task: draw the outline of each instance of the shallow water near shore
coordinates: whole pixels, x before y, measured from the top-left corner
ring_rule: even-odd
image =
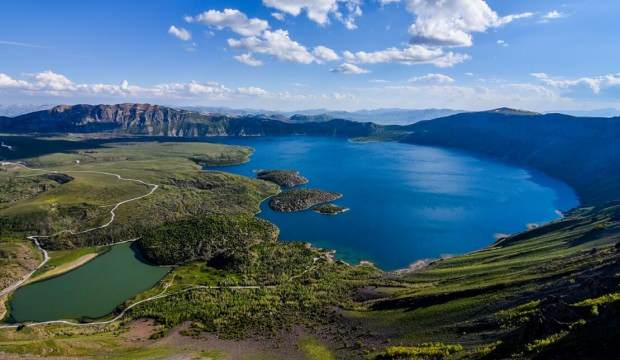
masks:
[[[256,150],[250,161],[240,165],[208,168],[254,177],[257,169],[296,169],[310,180],[306,187],[338,192],[345,195],[334,203],[351,210],[335,216],[323,215],[310,210],[294,213],[279,213],[270,209],[267,201],[263,202],[260,216],[276,224],[281,230],[280,239],[287,241],[305,241],[319,247],[335,249],[338,258],[351,263],[368,260],[387,270],[404,268],[418,260],[468,252],[482,248],[492,243],[497,235],[522,231],[530,224],[546,222],[559,217],[558,211],[565,211],[578,205],[577,197],[569,186],[538,172],[509,165],[457,151],[390,142],[356,143],[340,139],[293,136],[287,137],[219,138],[207,141],[250,146]]]

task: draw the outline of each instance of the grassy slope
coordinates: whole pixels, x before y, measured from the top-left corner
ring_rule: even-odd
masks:
[[[231,162],[241,162],[246,160],[251,151],[246,148],[200,143],[137,143],[127,144],[117,143],[93,150],[80,150],[69,153],[55,153],[25,160],[31,166],[65,171],[75,177],[73,181],[30,198],[15,202],[11,206],[0,211],[1,218],[17,232],[50,233],[66,228],[81,229],[105,223],[109,217],[110,204],[147,193],[151,189],[144,185],[126,181],[120,181],[112,176],[84,173],[75,173],[70,171],[99,171],[115,173],[127,178],[132,178],[160,184],[160,188],[150,197],[123,205],[117,212],[117,221],[114,226],[81,236],[58,236],[45,244],[51,249],[61,249],[119,241],[138,236],[142,229],[167,221],[207,213],[254,213],[258,208],[258,201],[277,190],[275,185],[227,174],[211,172],[205,173],[198,171],[200,167],[195,161],[221,163],[225,160]],[[19,174],[31,174],[35,172],[23,170]]]
[[[101,171],[117,173],[125,177],[142,179],[163,185],[153,196],[137,203],[129,203],[118,209],[116,222],[109,228],[83,236],[60,236],[47,241],[46,246],[52,249],[70,249],[128,239],[136,233],[138,227],[147,227],[166,219],[151,215],[159,212],[169,218],[180,218],[211,212],[241,213],[252,214],[258,209],[258,200],[278,190],[275,185],[220,173],[202,173],[197,162],[244,162],[252,151],[247,148],[201,143],[171,143],[139,142],[135,143],[115,143],[90,149],[78,149],[64,153],[53,153],[22,160],[31,166],[66,171]],[[50,181],[43,181],[37,176],[24,178],[19,176],[41,173],[15,167],[8,171],[0,171],[0,188],[5,196],[0,204],[0,247],[6,254],[0,277],[4,285],[12,283],[40,263],[40,256],[25,238],[26,234],[49,233],[63,229],[78,230],[108,222],[110,205],[126,199],[144,194],[149,190],[148,186],[120,180],[112,176],[84,173],[72,173],[75,179],[63,185]],[[52,253],[52,259],[46,269],[51,269],[73,260],[86,250],[66,253]],[[57,150],[54,140],[33,139],[37,146]],[[21,137],[22,147],[28,154],[28,143]]]
[[[570,305],[591,298],[617,292],[620,281],[618,277],[620,253],[617,245],[620,240],[620,206],[576,210],[565,219],[503,240],[491,247],[471,254],[437,261],[425,269],[393,278],[390,287],[379,287],[378,292],[389,295],[382,299],[367,302],[368,311],[350,313],[350,317],[362,319],[376,331],[392,338],[392,342],[413,345],[429,342],[459,343],[466,348],[451,357],[456,358],[466,356],[478,358],[488,351],[487,358],[503,358],[511,355],[532,357],[541,356],[557,339],[552,341],[547,338],[559,334],[563,337],[575,333],[582,324],[578,324],[580,320],[588,324],[600,320],[588,310]],[[600,346],[601,339],[586,339],[576,339],[585,348],[595,349]],[[518,308],[529,303],[530,309]],[[612,310],[598,308],[601,313]],[[499,340],[502,345],[493,346]],[[541,343],[540,348],[531,345]]]
[[[172,296],[133,308],[131,316],[154,318],[169,328],[188,320],[192,322],[194,331],[206,330],[230,338],[277,333],[280,329],[301,323],[320,330],[335,320],[336,332],[319,334],[320,342],[300,342],[300,348],[310,356],[332,356],[323,344],[328,343],[338,357],[347,359],[369,357],[409,359],[431,358],[505,358],[510,356],[552,358],[567,351],[587,353],[607,351],[615,345],[608,339],[617,336],[618,290],[618,242],[620,238],[620,209],[614,206],[574,211],[564,220],[505,239],[494,246],[474,253],[438,261],[420,271],[404,274],[383,274],[370,267],[349,267],[331,260],[320,251],[297,244],[270,243],[252,245],[247,259],[231,268],[217,269],[202,261],[176,267],[159,285],[127,303],[162,292],[162,284],[169,283]],[[61,247],[81,245],[131,236],[146,226],[152,227],[190,217],[218,214],[254,214],[261,198],[278,190],[273,185],[222,173],[199,173],[194,161],[187,160],[187,155],[201,152],[186,144],[166,146],[143,143],[135,145],[117,145],[69,154],[55,154],[29,160],[43,165],[73,168],[76,156],[82,161],[80,167],[111,171],[163,184],[162,188],[152,197],[119,209],[119,225],[92,238],[60,243]],[[65,327],[51,327],[47,330],[29,329],[26,333],[0,332],[0,351],[42,354],[41,338],[60,355],[102,355],[118,349],[130,349],[131,345],[121,343],[114,334],[91,334],[84,337],[68,336]],[[179,353],[183,350],[142,347],[133,350],[144,358],[156,358],[158,351]],[[268,285],[260,289],[186,289],[196,286]],[[345,319],[339,318],[330,306],[344,309]],[[435,343],[460,343],[462,348]],[[99,346],[98,336],[102,336],[107,347]],[[574,343],[589,345],[571,349]],[[24,201],[33,202],[41,194]],[[351,291],[361,289],[352,298]],[[142,214],[149,214],[147,223]]]

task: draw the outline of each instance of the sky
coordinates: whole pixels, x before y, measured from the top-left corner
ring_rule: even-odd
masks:
[[[342,110],[385,108],[448,108],[464,110],[482,110],[504,106],[539,111],[584,110],[620,107],[620,21],[620,2],[616,0],[581,1],[429,0],[117,0],[94,1],[62,0],[50,1],[24,0],[0,2],[0,104],[56,104],[146,102],[167,105],[193,105],[288,110],[319,108]]]

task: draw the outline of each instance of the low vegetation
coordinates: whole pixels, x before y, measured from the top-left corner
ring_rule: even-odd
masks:
[[[71,151],[41,154],[23,159],[31,166],[57,169],[73,179],[60,183],[37,172],[6,166],[0,176],[3,200],[0,210],[0,279],[8,285],[38,264],[42,257],[24,235],[35,233],[52,233],[64,228],[79,229],[108,221],[111,204],[149,192],[149,186],[100,174],[73,171],[106,171],[161,186],[153,195],[119,207],[114,225],[88,234],[55,236],[43,244],[53,250],[51,262],[38,273],[50,272],[98,250],[93,246],[142,236],[138,243],[145,257],[156,264],[173,264],[173,268],[157,286],[120,305],[118,310],[160,293],[164,296],[131,308],[123,320],[100,328],[74,328],[65,326],[29,327],[0,331],[0,352],[27,358],[38,356],[118,358],[195,357],[211,353],[209,349],[193,350],[167,342],[179,326],[189,339],[215,333],[219,340],[252,338],[264,342],[303,327],[304,338],[290,343],[309,359],[535,359],[600,358],[620,352],[618,319],[620,315],[620,205],[615,203],[574,210],[563,219],[500,240],[488,248],[465,255],[436,260],[415,271],[385,273],[369,265],[350,266],[334,259],[328,250],[316,249],[306,244],[277,241],[277,227],[255,217],[262,200],[280,191],[274,183],[215,171],[200,171],[204,159],[245,162],[250,149],[196,143],[110,142],[87,148],[77,142]],[[341,195],[310,189],[295,189],[273,196],[284,210],[306,209],[332,201]],[[144,318],[153,320],[155,331],[141,345],[124,339],[130,321]],[[332,204],[318,208],[336,209]],[[13,180],[14,187],[2,186]]]
[[[159,265],[175,265],[200,260],[208,261],[222,267],[232,266],[248,255],[250,246],[263,242],[272,242],[277,240],[278,230],[274,225],[264,220],[248,215],[211,215],[169,223],[146,230],[138,242],[142,254],[150,261]]]
[[[269,181],[275,183],[280,186],[286,188],[291,188],[300,185],[308,183],[308,179],[300,175],[298,171],[286,170],[262,170],[256,173],[256,177],[259,179]]]
[[[324,204],[313,207],[312,209],[317,212],[321,214],[330,215],[336,215],[342,213],[343,213],[349,210],[348,208],[343,207],[333,204]]]
[[[342,194],[315,189],[295,189],[286,191],[274,196],[270,199],[269,206],[274,210],[284,212],[291,212],[307,210],[317,205],[330,202],[340,198]]]

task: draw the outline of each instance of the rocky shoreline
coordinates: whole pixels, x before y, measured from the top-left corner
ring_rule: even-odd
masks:
[[[329,192],[317,189],[293,189],[295,190],[286,191],[272,197],[269,203],[270,208],[276,211],[285,212],[293,212],[307,210],[319,205],[331,202],[340,198],[342,194],[333,192]]]
[[[342,207],[334,204],[328,203],[324,204],[322,204],[314,207],[313,210],[318,213],[325,215],[336,215],[341,214],[350,210],[349,208]]]
[[[308,179],[300,175],[299,171],[285,170],[261,170],[257,172],[256,177],[259,179],[272,182],[284,188],[291,188],[308,183]]]

